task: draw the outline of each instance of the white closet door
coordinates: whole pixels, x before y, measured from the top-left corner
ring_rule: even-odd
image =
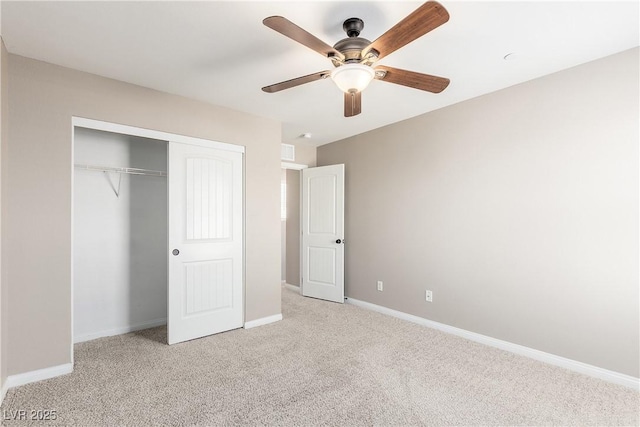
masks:
[[[243,168],[242,153],[225,151],[206,147],[170,142],[168,165],[168,204],[169,244],[168,267],[169,271],[168,300],[168,343],[173,344],[241,327],[243,323],[243,234],[242,215]]]

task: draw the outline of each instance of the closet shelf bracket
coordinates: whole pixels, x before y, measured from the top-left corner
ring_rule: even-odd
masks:
[[[118,199],[119,197],[122,179],[122,174],[126,174],[147,176],[166,177],[167,173],[163,171],[135,168],[126,168],[116,167],[100,166],[84,164],[75,164],[75,168],[79,170],[94,171],[103,172],[108,182]],[[111,173],[118,173],[118,181],[117,188],[109,175]]]

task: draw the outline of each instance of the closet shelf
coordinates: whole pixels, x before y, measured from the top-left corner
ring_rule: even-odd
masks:
[[[138,175],[153,176],[166,177],[167,173],[163,171],[135,168],[125,168],[115,167],[101,166],[82,164],[75,164],[75,168],[81,170],[95,171],[116,173]]]

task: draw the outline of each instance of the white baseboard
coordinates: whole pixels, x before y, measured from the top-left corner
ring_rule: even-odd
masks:
[[[256,327],[261,326],[279,321],[283,319],[282,314],[276,314],[278,315],[274,315],[254,320],[250,321],[244,323],[244,329],[250,329]]]
[[[61,365],[27,372],[21,374],[9,375],[3,387],[3,392],[11,388],[27,384],[34,382],[48,379],[71,373],[73,370],[73,364],[71,363]]]
[[[0,404],[1,406],[3,402],[5,397],[8,390],[7,384],[6,381],[2,384],[2,386],[0,390]]]
[[[458,336],[463,338],[527,357],[553,365],[637,390],[640,390],[640,379],[624,374],[591,365],[538,350],[476,333],[437,322],[363,301],[347,297],[346,302],[349,304],[374,311]]]
[[[301,289],[299,286],[293,285],[288,283],[284,283],[284,286],[287,288],[297,292],[300,293]]]
[[[104,337],[119,335],[128,333],[159,326],[167,324],[167,318],[160,318],[162,319],[157,319],[147,322],[130,325],[123,327],[106,330],[84,334],[78,336],[74,336],[74,344],[88,341]]]

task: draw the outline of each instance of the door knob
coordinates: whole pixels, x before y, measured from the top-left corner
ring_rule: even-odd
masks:
[[[178,249],[174,249],[172,252],[173,255],[175,256],[179,255],[180,251]]]
[[[340,240],[342,239],[337,239],[336,242],[338,244],[344,243],[344,239]]]

